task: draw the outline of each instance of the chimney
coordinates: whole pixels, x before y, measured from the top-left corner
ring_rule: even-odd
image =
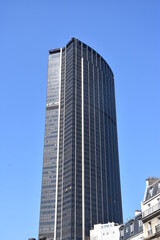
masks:
[[[146,179],[146,187],[150,186],[151,185],[156,182],[159,178],[157,177],[150,177]]]
[[[135,210],[135,216],[139,215],[141,212],[141,210]]]

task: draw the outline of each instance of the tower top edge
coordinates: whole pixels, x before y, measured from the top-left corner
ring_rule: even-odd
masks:
[[[60,52],[60,48],[57,48],[49,50],[49,54],[59,53]]]
[[[105,59],[95,50],[91,47],[85,43],[74,37],[72,37],[68,43],[67,43],[65,47],[62,47],[62,50],[64,50],[68,48],[72,43],[77,42],[80,46],[81,44],[84,48],[88,48],[89,51],[94,52],[92,53],[98,55],[96,56],[102,59],[102,61],[103,61],[107,64],[111,71],[113,75],[114,76],[113,72],[111,68]],[[57,48],[49,50],[49,54],[53,54],[58,53],[60,52],[61,48]]]

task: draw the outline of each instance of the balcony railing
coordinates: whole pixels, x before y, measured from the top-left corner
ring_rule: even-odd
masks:
[[[156,233],[160,232],[160,225],[159,223],[156,227],[155,225],[155,229]]]
[[[151,207],[142,213],[143,218],[151,214],[159,209],[160,209],[160,202],[157,202],[159,203]]]

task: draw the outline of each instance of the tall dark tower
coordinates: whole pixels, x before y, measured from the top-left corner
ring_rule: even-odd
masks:
[[[115,101],[114,78],[112,71],[104,59],[96,52],[91,48],[77,39],[72,38],[68,44],[62,49],[49,50],[48,74],[45,131],[42,187],[39,232],[39,237],[43,236],[50,240],[56,239],[71,240],[71,239],[78,240],[87,239],[90,230],[94,224],[110,222],[122,223],[122,216],[121,193],[119,167],[116,114]]]

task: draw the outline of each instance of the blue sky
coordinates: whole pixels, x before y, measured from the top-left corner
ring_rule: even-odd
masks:
[[[38,231],[42,169],[45,114],[45,108],[47,77],[48,50],[59,47],[63,47],[73,36],[88,44],[104,57],[114,72],[115,77],[116,99],[118,130],[119,152],[124,221],[128,218],[134,216],[134,209],[140,209],[140,202],[143,198],[145,187],[145,179],[149,176],[160,176],[160,96],[160,31],[159,27],[160,19],[160,0],[154,0],[98,0],[77,1],[69,0],[33,0],[13,0],[2,0],[0,10],[0,79],[1,83],[0,104],[0,144],[1,148],[0,167],[1,171],[0,178],[0,192],[1,238],[6,240],[13,239],[20,240],[38,236]]]

